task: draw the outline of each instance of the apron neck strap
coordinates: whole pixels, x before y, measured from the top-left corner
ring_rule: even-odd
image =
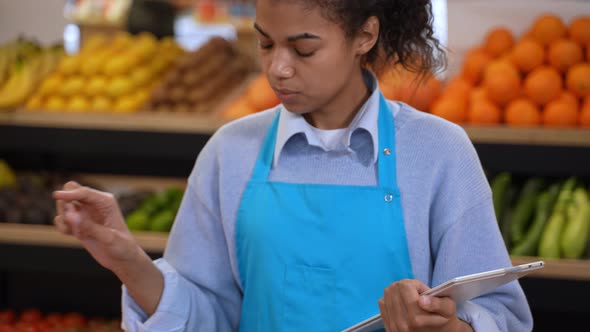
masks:
[[[379,97],[380,100],[378,124],[378,131],[379,147],[377,151],[378,173],[378,180],[380,186],[389,188],[397,191],[396,153],[395,130],[395,120],[392,111],[383,95],[380,92]]]
[[[254,168],[252,176],[252,180],[263,181],[267,180],[271,169],[273,160],[279,119],[280,117],[281,111],[279,110],[276,115],[268,130],[257,160]]]

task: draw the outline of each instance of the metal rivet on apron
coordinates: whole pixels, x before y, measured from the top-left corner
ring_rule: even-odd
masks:
[[[385,148],[383,151],[384,155],[391,155],[391,150],[389,148]]]
[[[391,194],[386,194],[384,197],[385,202],[389,203],[393,201],[393,195]]]

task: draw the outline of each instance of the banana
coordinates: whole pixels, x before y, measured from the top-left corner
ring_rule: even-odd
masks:
[[[32,64],[21,64],[15,67],[16,69],[12,71],[11,77],[0,93],[0,109],[10,109],[24,102],[26,98],[34,88],[34,71],[37,67],[34,63]]]

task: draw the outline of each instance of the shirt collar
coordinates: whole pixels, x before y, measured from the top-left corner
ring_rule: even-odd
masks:
[[[377,159],[379,143],[378,138],[378,119],[380,100],[380,91],[376,77],[370,72],[364,71],[363,76],[367,85],[372,93],[365,103],[361,108],[349,126],[347,134],[345,136],[346,140],[345,145],[350,148],[352,134],[359,129],[364,129],[369,133],[373,143],[372,162],[375,163]],[[308,144],[321,147],[325,149],[309,123],[304,119],[302,115],[290,112],[281,105],[280,108],[280,114],[275,145],[273,161],[273,167],[277,165],[279,160],[280,154],[288,140],[296,134],[303,133],[307,140]]]

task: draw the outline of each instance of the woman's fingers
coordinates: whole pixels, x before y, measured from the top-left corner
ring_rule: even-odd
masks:
[[[73,203],[65,203],[65,216],[64,220],[66,225],[70,227],[72,234],[81,240],[90,239],[94,239],[105,244],[110,244],[113,240],[113,236],[112,229],[101,224],[94,222],[87,214],[83,206],[77,205]]]
[[[65,184],[63,190],[54,191],[53,196],[55,199],[60,200],[69,201],[67,202],[78,201],[84,203],[92,204],[103,203],[109,196],[110,198],[109,194],[98,191],[89,187],[81,186],[74,182],[72,181]]]
[[[58,230],[60,232],[67,235],[72,235],[72,233],[71,229],[68,224],[66,224],[64,220],[63,215],[57,215],[54,219],[54,224]]]
[[[448,298],[442,298],[431,296],[421,296],[419,303],[420,307],[424,310],[428,312],[436,314],[447,318],[452,317],[456,314],[456,304],[452,299]]]

